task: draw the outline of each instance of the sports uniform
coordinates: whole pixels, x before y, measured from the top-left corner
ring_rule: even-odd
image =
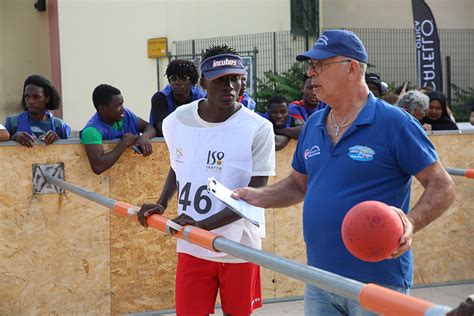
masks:
[[[178,195],[178,214],[185,213],[198,222],[224,209],[225,205],[207,193],[207,178],[212,177],[231,189],[248,185],[252,176],[274,176],[274,137],[271,123],[258,115],[243,107],[222,123],[210,123],[202,119],[198,114],[199,103],[203,100],[198,100],[189,104],[181,106],[163,121],[163,134],[169,150],[171,166],[176,175]],[[226,313],[237,314],[250,314],[252,310],[261,306],[259,270],[257,266],[226,254],[213,252],[178,239],[177,251],[179,255],[178,263],[176,304],[177,312],[186,314],[199,313],[209,314],[214,312],[215,295],[219,286],[221,293],[221,302]],[[261,240],[257,227],[242,218],[212,231],[217,234],[254,248],[261,249]],[[239,277],[239,269],[245,265],[252,267],[243,272],[247,277]],[[219,278],[219,284],[205,285]]]

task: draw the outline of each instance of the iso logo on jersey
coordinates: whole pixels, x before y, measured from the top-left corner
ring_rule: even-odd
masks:
[[[222,169],[223,159],[225,155],[224,152],[210,150],[208,153],[207,159],[206,168],[208,171],[216,172],[220,172]]]
[[[183,162],[184,153],[182,148],[180,147],[179,147],[175,149],[175,160],[176,162],[183,163],[184,161]]]

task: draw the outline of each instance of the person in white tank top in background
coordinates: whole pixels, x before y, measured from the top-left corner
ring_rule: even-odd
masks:
[[[172,220],[180,225],[191,225],[213,232],[229,239],[257,249],[261,249],[261,239],[258,228],[232,211],[206,191],[207,179],[213,177],[231,190],[243,186],[261,187],[267,185],[268,177],[275,174],[275,149],[272,123],[236,102],[242,83],[242,77],[246,75],[242,61],[235,50],[225,46],[212,46],[205,52],[201,66],[201,86],[207,90],[207,99],[200,99],[178,108],[163,121],[163,134],[169,151],[171,167],[161,195],[156,204],[143,204],[138,215],[140,222],[146,227],[146,217],[155,214],[163,214],[170,199],[177,191],[178,205],[178,217]],[[178,263],[176,277],[176,311],[178,315],[204,315],[213,314],[218,290],[220,294],[222,309],[225,315],[249,315],[256,309],[262,306],[259,266],[229,255],[210,251],[182,240],[177,241]]]

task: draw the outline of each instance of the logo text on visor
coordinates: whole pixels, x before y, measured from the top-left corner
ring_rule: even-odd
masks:
[[[227,59],[227,58],[223,60],[214,60],[213,63],[212,67],[214,68],[218,67],[227,66],[237,66],[237,60]]]

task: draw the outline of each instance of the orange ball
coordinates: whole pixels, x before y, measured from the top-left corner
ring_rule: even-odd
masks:
[[[376,262],[381,261],[389,257],[394,250],[397,249],[400,243],[400,239],[404,231],[403,224],[399,215],[386,204],[378,201],[366,201],[353,206],[346,215],[343,221],[341,230],[343,242],[350,253],[361,260],[369,262]]]

